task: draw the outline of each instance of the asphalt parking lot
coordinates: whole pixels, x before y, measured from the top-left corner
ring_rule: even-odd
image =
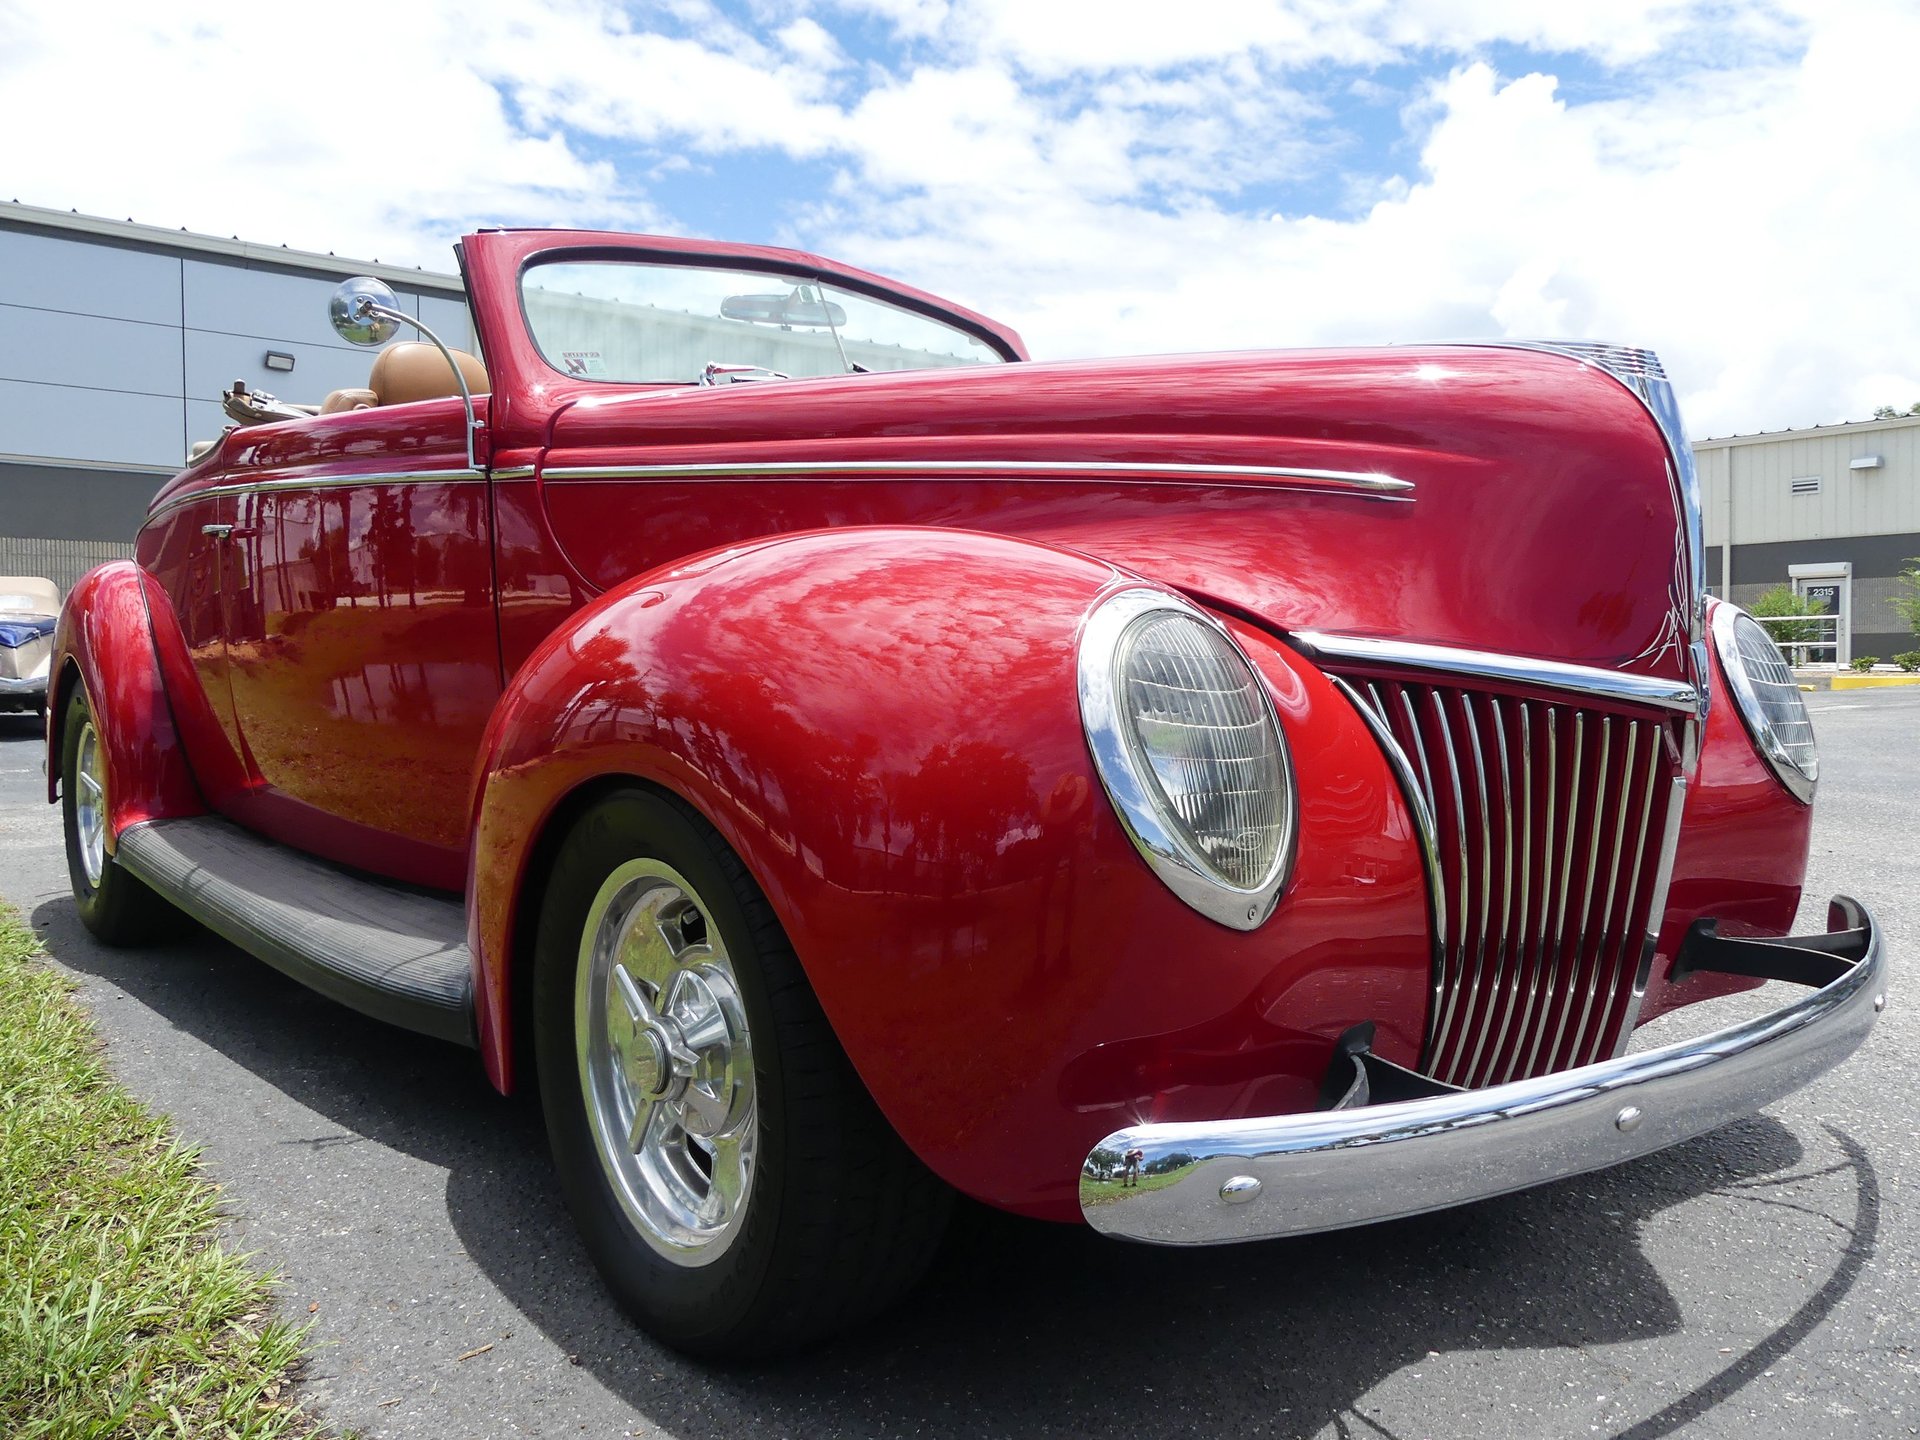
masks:
[[[231,1210],[236,1240],[283,1274],[286,1312],[316,1321],[306,1397],[328,1421],[371,1437],[546,1436],[1235,1436],[1874,1436],[1920,1434],[1920,1114],[1913,1103],[1920,999],[1905,982],[1920,924],[1920,688],[1811,695],[1824,766],[1803,929],[1823,929],[1825,897],[1850,892],[1876,909],[1897,970],[1891,1005],[1863,1052],[1820,1082],[1746,1122],[1629,1166],[1448,1213],[1326,1237],[1192,1253],[1124,1246],[1073,1230],[974,1216],[909,1305],[826,1351],[767,1370],[705,1370],[657,1347],[627,1324],[603,1295],[562,1211],[534,1107],[494,1096],[471,1053],[386,1028],[324,1001],[210,937],[141,953],[103,950],[80,928],[68,897],[56,810],[42,803],[39,733],[31,717],[0,716],[0,893],[30,917],[57,963],[81,981],[118,1076],[200,1146]],[[1705,1029],[1784,998],[1787,990],[1699,1007],[1676,1023]]]

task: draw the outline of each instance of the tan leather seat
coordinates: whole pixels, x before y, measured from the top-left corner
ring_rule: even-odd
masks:
[[[374,361],[367,388],[342,388],[329,393],[318,410],[323,415],[429,399],[457,396],[460,392],[456,378],[437,348],[428,342],[400,342],[381,351]],[[482,361],[465,351],[451,351],[474,396],[490,393],[490,382]]]
[[[338,389],[329,393],[321,405],[319,413],[325,415],[373,407],[380,403],[373,389],[363,387]]]
[[[459,395],[460,388],[453,371],[437,348],[429,343],[408,341],[391,345],[376,357],[367,383],[380,407]],[[452,354],[474,396],[490,393],[490,384],[485,368],[477,357],[455,349]]]

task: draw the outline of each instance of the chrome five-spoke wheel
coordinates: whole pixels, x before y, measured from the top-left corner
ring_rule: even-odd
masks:
[[[924,1269],[944,1228],[952,1197],[893,1133],[846,1058],[780,923],[745,863],[703,816],[684,800],[638,783],[606,789],[571,815],[543,880],[530,993],[536,1067],[558,1176],[589,1252],[616,1298],[660,1338],[692,1353],[738,1359],[776,1354],[817,1342],[897,1297]]]
[[[613,869],[592,901],[582,935],[575,990],[575,1031],[580,1085],[600,1162],[629,1222],[655,1251],[680,1266],[702,1266],[718,1258],[736,1236],[751,1198],[757,1136],[752,1044],[731,958],[706,903],[688,880],[658,859],[636,859]]]
[[[107,825],[105,751],[90,716],[82,723],[76,742],[74,774],[75,793],[74,804],[78,857],[89,886],[99,887],[106,861],[105,841]]]

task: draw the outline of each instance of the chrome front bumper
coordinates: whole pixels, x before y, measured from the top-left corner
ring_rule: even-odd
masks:
[[[1095,1147],[1082,1170],[1079,1191],[1082,1213],[1095,1230],[1118,1237],[1169,1245],[1213,1244],[1321,1232],[1437,1210],[1617,1164],[1696,1136],[1752,1113],[1833,1067],[1861,1043],[1885,1003],[1885,956],[1877,926],[1863,906],[1837,899],[1829,927],[1865,929],[1864,953],[1848,969],[1815,991],[1760,1018],[1664,1047],[1500,1086],[1387,1104],[1215,1122],[1145,1124],[1117,1131]],[[1137,1149],[1132,1176],[1113,1160]]]

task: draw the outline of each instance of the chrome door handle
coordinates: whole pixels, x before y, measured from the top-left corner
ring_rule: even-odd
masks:
[[[234,529],[233,524],[215,523],[202,525],[201,530],[202,535],[218,540],[225,540],[230,537]]]

